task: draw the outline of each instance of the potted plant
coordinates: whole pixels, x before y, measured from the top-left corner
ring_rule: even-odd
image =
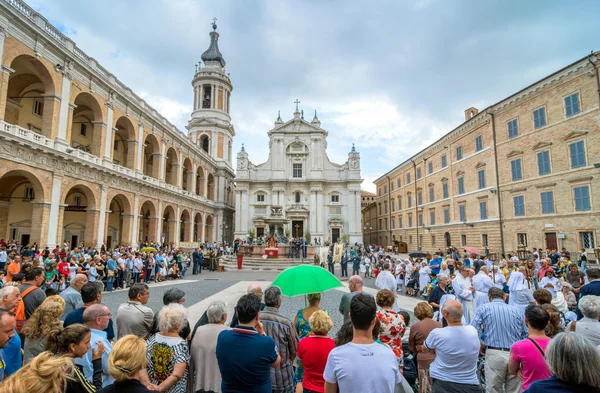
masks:
[[[253,240],[255,233],[253,230],[249,230],[248,233],[249,243],[253,244]]]
[[[286,227],[285,230],[285,236],[289,238],[290,234],[291,233],[289,228]]]
[[[342,237],[342,242],[345,244],[347,244],[348,240],[348,235],[346,234],[342,234],[341,239]]]

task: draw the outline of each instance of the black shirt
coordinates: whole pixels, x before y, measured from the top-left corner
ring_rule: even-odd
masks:
[[[98,393],[145,393],[152,392],[145,387],[139,380],[132,379],[128,379],[120,382],[116,382],[101,389],[96,392]]]
[[[435,303],[439,305],[442,297],[443,296],[447,294],[447,292],[444,292],[439,286],[435,286],[437,287],[433,288],[428,298],[428,303]],[[432,306],[434,311],[439,311],[439,307],[434,307]]]

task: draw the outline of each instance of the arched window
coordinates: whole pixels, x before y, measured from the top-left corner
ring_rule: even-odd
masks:
[[[203,139],[202,144],[202,149],[206,152],[208,153],[209,151],[209,138],[207,137]]]
[[[296,192],[295,195],[295,203],[300,203],[301,199],[301,196],[300,192]]]

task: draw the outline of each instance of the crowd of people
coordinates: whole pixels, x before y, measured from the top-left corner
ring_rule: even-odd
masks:
[[[44,259],[36,267],[21,255],[8,256],[9,267],[17,260],[21,269],[10,268],[0,292],[0,392],[167,392],[171,393],[248,392],[382,392],[492,392],[600,392],[600,269],[588,265],[584,273],[576,263],[565,264],[563,273],[550,257],[515,262],[511,255],[503,267],[471,254],[463,260],[455,260],[451,272],[447,260],[436,254],[421,261],[430,272],[427,292],[417,288],[427,300],[418,302],[412,311],[417,320],[411,325],[411,314],[399,308],[398,293],[407,292],[406,266],[420,262],[416,259],[398,260],[374,248],[357,246],[354,255],[363,267],[367,256],[375,271],[375,291],[364,288],[365,271],[359,267],[348,280],[348,292],[343,294],[337,311],[321,308],[322,293],[306,294],[306,306],[289,318],[280,311],[285,300],[279,287],[252,284],[236,304],[231,317],[224,301],[213,301],[198,321],[188,321],[184,291],[175,285],[164,292],[162,309],[149,308],[150,288],[142,278],[128,281],[127,297],[114,316],[103,302],[104,281],[90,278],[89,269],[65,278],[67,287],[59,292],[48,285]],[[332,311],[345,320],[339,331],[333,331]]]

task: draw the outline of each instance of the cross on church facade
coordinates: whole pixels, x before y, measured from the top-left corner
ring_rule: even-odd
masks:
[[[296,111],[298,111],[298,104],[302,102],[298,99],[297,98],[294,102],[296,105]]]
[[[301,225],[297,224],[295,225],[296,231],[296,237],[299,237],[298,231],[300,226]]]

